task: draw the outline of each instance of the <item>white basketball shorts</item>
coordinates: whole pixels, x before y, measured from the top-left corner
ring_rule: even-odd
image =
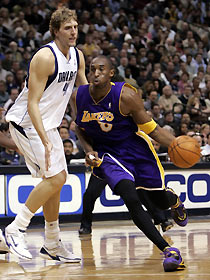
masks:
[[[54,176],[64,170],[68,173],[67,170],[67,166],[65,157],[64,152],[63,143],[58,131],[57,128],[52,129],[46,132],[49,139],[53,146],[50,157],[51,165],[47,172],[45,165],[45,151],[44,147],[38,134],[34,128],[23,128],[19,126],[14,123],[10,123],[9,127],[12,138],[20,151],[24,156],[26,164],[33,177],[41,177],[45,176],[46,178]]]

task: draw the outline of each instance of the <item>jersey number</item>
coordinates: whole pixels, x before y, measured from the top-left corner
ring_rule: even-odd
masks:
[[[100,126],[101,130],[105,132],[109,132],[112,128],[113,125],[108,123],[103,123],[105,122],[98,121],[98,123]]]
[[[65,83],[64,87],[63,88],[63,97],[65,95],[69,85],[69,83]]]

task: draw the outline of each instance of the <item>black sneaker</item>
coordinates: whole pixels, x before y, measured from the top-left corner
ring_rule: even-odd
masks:
[[[78,232],[79,232],[79,234],[83,235],[87,234],[91,234],[92,231],[91,228],[83,227],[81,227]]]
[[[171,188],[167,188],[167,191],[169,191],[173,193],[177,196],[177,203],[175,205],[171,206],[171,215],[173,219],[178,225],[183,227],[187,225],[188,221],[188,215],[186,210],[181,200],[180,199],[174,192]]]
[[[165,232],[173,227],[173,223],[170,221],[166,221],[160,224],[163,232]]]

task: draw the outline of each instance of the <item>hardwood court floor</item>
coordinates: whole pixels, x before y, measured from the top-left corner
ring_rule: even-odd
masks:
[[[175,226],[164,235],[168,242],[179,248],[185,261],[187,269],[183,271],[165,273],[163,270],[162,263],[163,257],[158,249],[129,221],[94,222],[92,235],[79,237],[78,232],[79,224],[65,224],[61,225],[61,238],[66,247],[73,250],[75,254],[82,256],[82,262],[79,264],[59,264],[52,261],[44,260],[39,257],[39,250],[43,243],[43,229],[28,229],[27,241],[31,252],[34,257],[32,261],[23,261],[11,254],[5,256],[0,254],[0,280],[5,280],[10,279],[14,280],[19,279],[23,280],[28,279],[36,280],[40,279],[55,280],[111,280],[188,280],[210,280],[210,219],[191,219],[185,228]]]

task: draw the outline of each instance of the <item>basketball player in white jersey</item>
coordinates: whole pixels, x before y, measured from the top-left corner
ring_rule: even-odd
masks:
[[[88,83],[85,76],[85,64],[82,52],[76,49],[75,46],[78,33],[78,27],[77,18],[75,12],[66,8],[62,8],[57,10],[52,14],[50,22],[50,30],[53,41],[39,49],[32,58],[30,63],[28,75],[26,79],[25,86],[14,104],[8,112],[5,119],[10,123],[10,130],[12,137],[20,152],[24,155],[27,166],[33,177],[42,177],[43,179],[31,192],[25,204],[15,218],[15,220],[5,228],[4,236],[8,250],[21,258],[27,259],[31,259],[33,255],[28,251],[23,235],[36,211],[42,206],[45,219],[45,243],[40,251],[40,255],[44,258],[67,262],[80,262],[80,258],[65,249],[59,238],[59,222],[58,222],[60,198],[60,192],[66,180],[67,173],[67,169],[62,140],[59,135],[57,128],[61,123],[75,83],[77,86]]]

